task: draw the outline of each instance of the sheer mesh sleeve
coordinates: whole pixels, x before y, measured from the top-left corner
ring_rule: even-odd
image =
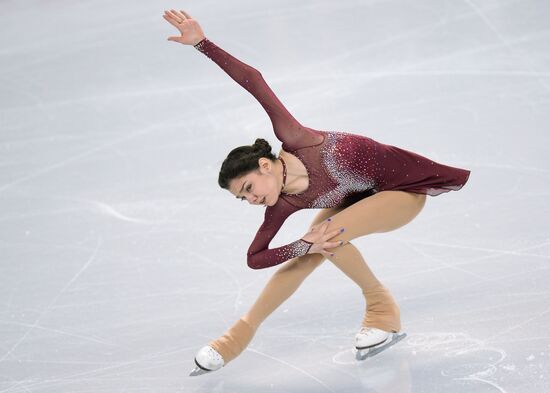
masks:
[[[324,137],[311,128],[305,127],[298,122],[288,111],[267,84],[258,70],[242,62],[223,50],[207,38],[205,38],[194,47],[211,59],[229,75],[234,80],[256,98],[256,99],[264,108],[271,120],[276,137],[283,142],[283,150],[293,150],[321,143]]]
[[[263,223],[257,232],[255,237],[249,248],[247,255],[247,263],[250,268],[255,269],[262,269],[280,264],[292,258],[307,254],[312,243],[301,239],[295,241],[289,244],[277,248],[267,249],[270,243],[288,216],[300,209],[281,199],[278,204],[272,207],[267,207]]]

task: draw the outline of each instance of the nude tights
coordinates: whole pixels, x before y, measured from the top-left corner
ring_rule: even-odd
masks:
[[[343,225],[347,231],[331,240],[345,240],[344,245],[330,250],[335,254],[329,260],[360,287],[367,304],[362,326],[378,328],[390,332],[397,332],[401,329],[399,308],[392,295],[380,282],[373,273],[356,247],[348,240],[370,233],[390,231],[405,224],[414,218],[423,207],[426,196],[399,191],[383,191],[342,210],[326,209],[318,214],[312,225],[319,223],[328,217],[332,217],[331,226],[326,232]],[[219,338],[208,343],[221,354],[226,364],[238,356],[248,345],[262,322],[298,289],[307,276],[315,270],[326,258],[321,254],[309,254],[288,260],[274,273],[249,311],[242,316]],[[368,217],[367,221],[357,216],[357,209]],[[354,212],[351,208],[356,208]]]

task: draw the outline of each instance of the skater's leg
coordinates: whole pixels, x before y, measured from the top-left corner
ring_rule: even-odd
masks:
[[[399,308],[388,290],[384,288],[374,275],[355,246],[348,242],[352,239],[373,233],[386,232],[399,228],[412,220],[421,210],[425,204],[426,196],[421,194],[417,194],[400,191],[383,191],[355,203],[333,216],[327,232],[342,227],[346,228],[344,232],[329,241],[344,240],[344,245],[330,250],[335,255],[328,258],[361,288],[368,305],[368,310],[363,321],[363,326],[377,328],[388,332],[400,330],[400,321]]]
[[[355,238],[374,233],[388,232],[396,229],[408,223],[419,214],[425,204],[426,199],[426,195],[402,191],[381,191],[369,197],[360,200],[332,216],[327,232],[344,226],[346,231],[329,240],[334,241],[333,239],[349,241]],[[338,251],[340,247],[332,249]]]
[[[235,358],[247,347],[261,323],[279,306],[294,293],[308,275],[323,262],[325,258],[322,254],[308,254],[303,256],[291,259],[281,266],[270,279],[249,311],[245,314],[229,329],[225,332],[223,336],[209,343],[223,357],[225,364]],[[341,210],[336,208],[321,210],[314,219],[310,227],[319,223]]]
[[[334,257],[329,258],[333,263],[337,267],[360,287],[365,298],[368,308],[361,326],[378,328],[387,332],[398,332],[401,328],[399,307],[388,290],[383,286],[370,269],[357,248],[352,243],[348,242],[339,248],[338,253],[334,252]]]
[[[399,191],[383,191],[362,200],[344,209],[325,209],[318,214],[312,225],[319,223],[328,217],[333,217],[328,231],[344,226],[347,230],[331,240],[344,240],[346,244],[331,250],[335,255],[329,259],[361,287],[373,312],[367,314],[366,321],[371,323],[363,326],[378,327],[385,331],[399,330],[399,315],[395,313],[396,305],[388,291],[383,288],[368,267],[355,247],[347,242],[357,237],[372,233],[391,231],[409,222],[419,213],[425,202],[425,195],[416,194]],[[291,260],[281,267],[270,280],[249,312],[237,321],[221,338],[210,343],[222,356],[226,363],[233,359],[245,349],[262,321],[291,295],[314,269],[323,262],[322,254],[309,254]],[[386,309],[390,311],[390,323],[383,321],[382,315],[387,314]]]
[[[300,257],[291,259],[275,272],[266,285],[258,298],[250,309],[242,318],[248,321],[252,325],[257,327],[276,309],[295,292],[309,274],[313,272],[326,259],[320,254],[310,254]]]

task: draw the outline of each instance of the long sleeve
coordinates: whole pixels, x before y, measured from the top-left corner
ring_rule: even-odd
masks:
[[[265,110],[271,120],[276,137],[282,142],[284,150],[292,150],[321,143],[323,139],[322,135],[312,129],[302,125],[290,114],[268,85],[259,71],[232,56],[205,37],[204,39],[195,45],[196,49],[204,54],[212,60],[230,76],[234,80],[256,98]]]
[[[288,216],[300,209],[281,199],[275,206],[267,208],[264,218],[264,221],[257,232],[255,237],[249,248],[247,255],[247,263],[250,268],[255,269],[262,269],[280,264],[292,258],[307,254],[312,243],[301,239],[295,241],[289,244],[277,248],[267,249],[270,243]]]

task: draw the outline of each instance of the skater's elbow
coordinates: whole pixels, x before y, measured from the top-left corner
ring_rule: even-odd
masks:
[[[251,255],[249,255],[247,259],[247,264],[249,268],[256,270],[262,269],[266,267],[265,265],[261,263],[258,259]]]
[[[252,269],[257,270],[264,268],[262,265],[255,262],[249,260],[248,263],[248,267]]]

